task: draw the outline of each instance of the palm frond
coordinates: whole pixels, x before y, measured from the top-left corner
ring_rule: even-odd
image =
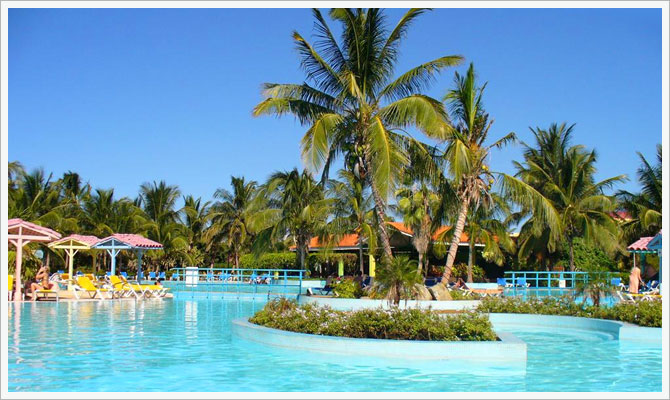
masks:
[[[387,99],[391,101],[396,101],[404,97],[420,93],[427,88],[434,80],[436,75],[446,68],[458,65],[462,62],[463,56],[444,56],[420,65],[411,69],[398,77],[397,79],[390,83],[380,91],[378,97]]]

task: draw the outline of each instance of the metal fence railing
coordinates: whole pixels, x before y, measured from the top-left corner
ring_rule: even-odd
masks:
[[[172,288],[174,292],[181,293],[232,294],[243,295],[261,295],[269,297],[287,296],[297,296],[301,293],[304,271],[296,269],[254,269],[232,268],[209,268],[185,267],[171,269],[164,284]]]
[[[588,283],[590,278],[595,275],[603,276],[609,281],[617,275],[609,272],[560,271],[505,271],[505,283],[514,288],[522,288],[526,287],[542,289],[573,289],[582,284]]]

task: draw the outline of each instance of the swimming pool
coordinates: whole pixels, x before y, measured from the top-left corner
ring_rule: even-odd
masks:
[[[236,318],[249,316],[264,305],[264,300],[208,299],[179,298],[171,300],[39,303],[9,304],[8,361],[9,391],[661,391],[661,347],[615,340],[608,335],[592,331],[569,329],[542,329],[530,326],[501,328],[510,331],[529,344],[526,375],[487,374],[486,370],[464,368],[448,373],[435,373],[429,369],[371,366],[353,360],[342,360],[315,353],[297,353],[268,347],[233,338],[230,331],[231,321]]]
[[[573,297],[575,302],[580,303],[584,300],[582,295],[575,295],[575,290],[568,288],[505,288],[503,291],[503,297],[517,297],[522,299],[525,301],[533,298],[556,297],[566,296]],[[618,299],[611,295],[604,295],[600,300],[602,306],[611,306],[617,303]],[[592,300],[589,298],[586,299],[587,304],[592,304]]]

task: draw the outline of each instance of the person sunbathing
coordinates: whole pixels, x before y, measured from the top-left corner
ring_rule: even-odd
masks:
[[[466,283],[463,279],[459,277],[457,281],[454,283],[452,287],[455,288],[469,289],[469,288]]]
[[[42,266],[38,271],[37,275],[35,277],[36,282],[31,284],[31,291],[32,301],[36,301],[37,297],[36,290],[51,290],[54,284],[49,281],[49,270],[48,266]]]

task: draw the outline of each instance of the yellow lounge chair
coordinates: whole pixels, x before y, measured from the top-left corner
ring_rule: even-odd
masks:
[[[40,299],[40,295],[42,295],[42,299],[46,300],[50,298],[51,295],[55,295],[55,300],[59,302],[59,294],[58,290],[45,289],[35,290],[36,297],[36,301]],[[55,282],[53,286],[56,286]]]
[[[109,275],[110,283],[115,290],[119,291],[122,297],[128,297],[133,294],[138,300],[140,297],[135,289],[127,282],[122,281],[117,275]],[[144,295],[144,291],[140,291],[142,295]]]
[[[8,283],[9,285],[8,300],[11,301],[13,297],[13,291],[14,279],[13,275],[8,275]]]
[[[76,281],[76,285],[74,285],[74,294],[77,299],[80,299],[78,292],[83,292],[87,293],[90,299],[98,298],[99,300],[103,300],[104,298],[103,294],[106,293],[109,295],[108,299],[113,299],[120,292],[114,289],[99,288],[94,285],[88,277],[83,276],[79,276]]]

